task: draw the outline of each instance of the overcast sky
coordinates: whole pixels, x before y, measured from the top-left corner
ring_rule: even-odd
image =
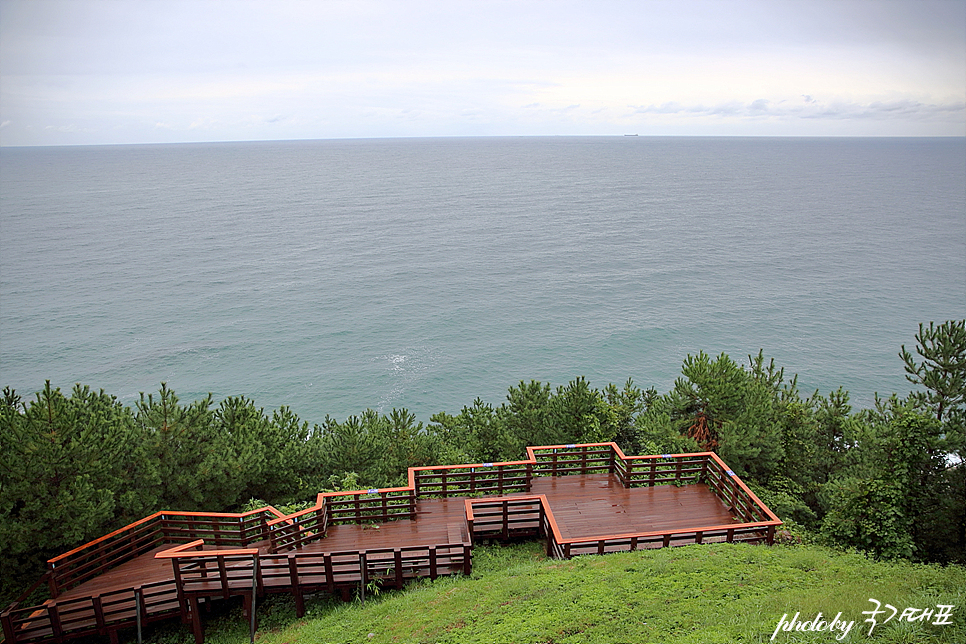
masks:
[[[806,135],[966,136],[966,0],[647,0],[632,2],[360,0],[348,1],[0,0],[0,145],[42,145],[319,138],[511,135]]]

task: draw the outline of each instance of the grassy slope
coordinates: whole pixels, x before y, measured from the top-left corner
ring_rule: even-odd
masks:
[[[811,619],[820,611],[830,618],[841,610],[844,618],[856,622],[846,642],[966,642],[966,568],[875,562],[860,555],[840,553],[812,546],[703,545],[557,561],[546,560],[538,543],[504,548],[476,548],[471,578],[449,578],[415,584],[400,592],[384,592],[362,606],[357,602],[345,604],[322,598],[309,602],[309,615],[296,621],[290,599],[277,598],[259,608],[259,642],[275,644],[303,642],[488,642],[599,642],[603,643],[768,642],[783,614],[801,611],[801,619]],[[871,597],[898,607],[934,608],[936,604],[955,604],[951,627],[891,622],[877,627],[871,638],[862,611],[872,610]],[[207,620],[207,644],[248,641],[247,629],[236,610]],[[835,642],[837,634],[821,633],[779,633],[774,642]],[[191,641],[187,632],[173,630],[153,636],[154,641]]]

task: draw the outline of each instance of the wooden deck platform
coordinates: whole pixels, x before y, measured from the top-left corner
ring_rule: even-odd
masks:
[[[86,635],[106,635],[115,643],[118,630],[174,617],[192,625],[197,643],[204,640],[198,602],[242,595],[247,614],[258,596],[268,593],[292,593],[301,616],[304,595],[319,592],[350,594],[354,588],[363,591],[368,583],[400,587],[409,579],[470,572],[472,544],[484,539],[545,538],[548,556],[562,557],[713,541],[771,542],[778,520],[713,453],[626,458],[614,444],[529,447],[526,462],[412,468],[409,488],[321,494],[315,507],[287,517],[271,508],[242,515],[160,513],[52,560],[49,580],[54,598],[39,606],[25,607],[15,604],[2,613],[5,642],[63,641]]]

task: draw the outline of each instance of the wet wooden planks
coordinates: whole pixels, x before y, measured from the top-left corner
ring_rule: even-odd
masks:
[[[733,524],[737,519],[706,484],[625,488],[614,474],[534,477],[530,492],[503,495],[507,497],[544,495],[563,539],[593,539],[622,534],[680,530]],[[377,524],[352,524],[330,525],[325,538],[289,552],[296,555],[292,564],[287,552],[274,557],[268,553],[267,543],[257,544],[265,566],[295,565],[298,569],[291,578],[304,578],[294,590],[300,599],[302,591],[312,586],[312,575],[319,576],[320,555],[368,551],[417,547],[439,547],[458,544],[470,545],[463,497],[417,500],[415,520],[405,519]],[[145,618],[156,610],[158,616],[178,607],[171,560],[153,558],[157,552],[172,548],[168,543],[62,593],[55,602],[63,605],[84,598],[95,598],[150,584],[165,583],[153,606],[145,606]],[[130,623],[134,615],[133,595],[115,608],[114,620]],[[285,592],[285,574],[266,579],[265,589],[271,592]],[[392,556],[383,552],[373,554],[377,557]],[[448,549],[438,555],[445,558]],[[206,550],[219,548],[206,546]]]
[[[734,516],[716,495],[705,484],[694,484],[680,487],[667,486],[624,488],[614,475],[587,475],[534,478],[531,494],[545,494],[562,536],[566,539],[579,539],[600,537],[610,535],[695,528],[736,523]]]

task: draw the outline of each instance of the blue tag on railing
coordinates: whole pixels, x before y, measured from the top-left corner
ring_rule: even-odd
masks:
[[[564,446],[567,448],[572,448],[570,449],[576,448],[576,444],[568,444]]]
[[[380,490],[376,489],[368,489],[367,492],[369,494],[378,494]]]
[[[735,476],[735,473],[731,470],[726,470],[726,474],[729,476]]]
[[[485,467],[492,467],[495,465],[492,463],[483,463],[482,466]]]
[[[661,457],[667,459],[673,458],[672,457],[672,455],[670,454],[662,454]]]

